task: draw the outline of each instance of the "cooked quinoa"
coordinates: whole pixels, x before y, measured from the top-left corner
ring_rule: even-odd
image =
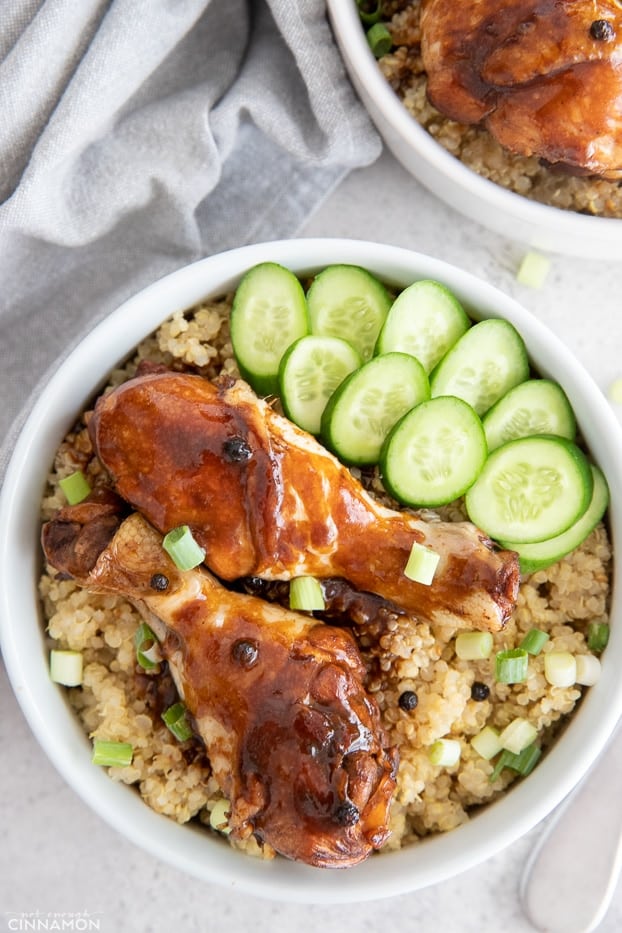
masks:
[[[565,717],[572,712],[581,696],[581,687],[553,688],[544,677],[544,654],[550,650],[587,654],[586,634],[589,622],[608,622],[611,551],[605,526],[601,523],[579,549],[549,569],[535,573],[522,583],[517,609],[504,631],[495,636],[491,658],[475,662],[457,660],[454,647],[457,629],[399,617],[365,633],[353,629],[369,672],[367,686],[378,702],[390,742],[399,746],[400,760],[397,789],[391,813],[391,835],[385,849],[394,849],[463,824],[478,807],[500,795],[517,776],[507,768],[491,783],[494,764],[477,755],[469,741],[488,724],[500,730],[517,717],[524,717],[538,729],[538,742],[545,751]],[[131,766],[108,768],[111,779],[134,785],[151,808],[181,823],[196,820],[222,826],[223,800],[199,740],[177,741],[162,721],[160,713],[177,699],[169,674],[143,671],[135,661],[134,633],[142,618],[123,598],[92,594],[47,568],[40,580],[40,591],[50,646],[83,652],[84,674],[82,686],[68,689],[69,699],[89,737],[130,743],[135,750]],[[237,376],[228,329],[230,299],[224,298],[175,315],[141,344],[132,360],[110,375],[111,387],[129,378],[142,358],[212,378],[224,371]],[[57,482],[77,469],[83,469],[92,486],[106,482],[104,471],[93,456],[84,420],[80,420],[58,449],[42,509],[42,520],[48,520],[66,502]],[[531,658],[526,682],[507,686],[494,680],[494,653],[517,645],[533,626],[550,634],[541,655]],[[432,765],[428,748],[439,738],[453,738],[461,744],[461,759],[451,767]],[[422,513],[428,520],[459,520],[465,517],[460,501],[437,512]],[[384,492],[376,472],[357,474],[372,492],[397,509]],[[271,859],[275,852],[251,839],[238,845],[248,853]],[[486,698],[472,699],[473,683],[481,685],[475,691]]]
[[[394,44],[393,50],[379,60],[381,70],[412,116],[449,152],[478,174],[508,189],[533,200],[558,208],[586,214],[618,218],[622,217],[622,187],[619,182],[591,177],[572,176],[549,168],[536,157],[514,155],[502,147],[487,130],[479,126],[466,126],[443,116],[428,102],[426,90],[427,81],[421,57],[419,24],[421,0],[384,0],[383,9]]]

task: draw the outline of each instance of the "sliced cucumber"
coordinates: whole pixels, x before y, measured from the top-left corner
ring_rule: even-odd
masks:
[[[377,355],[395,350],[414,355],[422,364],[428,374],[471,325],[470,319],[456,298],[444,285],[432,280],[421,280],[410,285],[396,298],[389,311],[379,336],[375,351]]]
[[[383,483],[390,494],[404,504],[420,507],[434,507],[451,502],[464,494],[480,474],[487,456],[487,447],[482,424],[474,409],[465,402],[455,397],[443,396],[420,404],[404,416],[391,431],[382,450],[380,462]]]
[[[549,436],[532,436],[511,441],[499,447],[490,454],[478,479],[466,494],[465,502],[469,518],[492,538],[520,543],[544,541],[566,531],[586,510],[592,497],[593,481],[590,466],[585,456],[577,446],[566,439]]]
[[[606,480],[600,468],[592,464],[593,490],[591,502],[584,514],[566,531],[545,541],[536,543],[517,543],[504,540],[500,542],[504,548],[518,552],[522,574],[529,574],[552,565],[580,546],[603,518],[609,502],[609,493]]]
[[[377,463],[384,440],[395,423],[410,409],[429,398],[429,382],[422,365],[412,356],[396,352],[373,358],[345,379],[329,400],[322,417],[321,430],[323,441],[344,462],[361,465]]]
[[[470,404],[480,416],[512,388],[528,378],[529,366],[524,342],[514,327],[504,320],[489,319],[476,324],[467,331],[441,361],[430,376],[431,396],[452,395],[461,398]]]
[[[334,336],[345,340],[353,345],[365,362],[371,358],[379,333],[391,304],[391,298],[385,286],[368,271],[358,266],[342,264],[335,264],[327,267],[317,275],[309,289],[307,297],[312,333],[324,336]]]
[[[262,395],[275,394],[278,390],[278,374],[281,358],[288,347],[296,340],[309,332],[309,321],[304,290],[295,275],[287,269],[275,263],[267,262],[251,268],[244,276],[235,293],[231,314],[231,337],[234,354],[242,376],[248,381],[257,393]]]
[[[281,362],[279,373],[280,396],[286,416],[303,429],[313,434],[319,434],[322,414],[330,396],[347,376],[362,365],[362,360],[356,350],[347,342],[338,338],[307,335],[296,341],[286,352]]]
[[[550,434],[565,437],[570,440],[574,440],[576,433],[576,421],[570,404],[562,388],[557,383],[544,379],[532,379],[519,384],[503,396],[484,416],[483,423],[489,450],[493,450],[507,441],[521,437],[539,434]]]

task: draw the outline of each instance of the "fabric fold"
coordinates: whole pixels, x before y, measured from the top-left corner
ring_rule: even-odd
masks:
[[[351,168],[370,164],[380,154],[380,140],[349,82],[328,24],[322,0],[39,0],[11,0],[0,8],[0,341],[2,348],[0,438],[4,438],[20,407],[22,421],[38,378],[84,333],[114,307],[153,280],[197,258],[237,245],[291,236]],[[0,455],[0,473],[12,448],[15,426]]]

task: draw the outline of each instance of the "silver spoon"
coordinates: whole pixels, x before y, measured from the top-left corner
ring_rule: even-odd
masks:
[[[528,919],[536,929],[548,933],[591,933],[604,918],[612,899],[622,865],[622,795],[620,791],[620,777],[622,773],[622,743],[619,730],[617,734],[577,788],[555,811],[526,863],[521,880],[520,893],[521,904]]]

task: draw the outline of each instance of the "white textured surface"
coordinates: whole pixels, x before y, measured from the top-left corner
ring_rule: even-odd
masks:
[[[53,914],[91,914],[103,933],[130,931],[205,931],[219,933],[235,929],[266,933],[321,929],[326,933],[388,929],[434,933],[492,933],[498,929],[526,933],[533,929],[522,915],[517,895],[522,867],[540,829],[535,830],[495,858],[446,883],[389,901],[337,907],[283,905],[238,894],[230,895],[165,867],[114,833],[64,785],[31,736],[2,670],[0,681],[2,767],[0,771],[0,930],[16,929],[15,916],[40,914],[40,929],[52,929]],[[514,275],[525,250],[463,219],[421,188],[386,154],[376,165],[351,175],[300,231],[301,235],[367,238],[413,248],[464,267],[511,293],[567,343],[604,391],[622,372],[622,339],[621,306],[622,265],[553,257],[549,277],[539,292],[517,285]],[[622,886],[599,930],[609,933],[622,929]],[[591,853],[576,839],[577,858],[589,862]]]

